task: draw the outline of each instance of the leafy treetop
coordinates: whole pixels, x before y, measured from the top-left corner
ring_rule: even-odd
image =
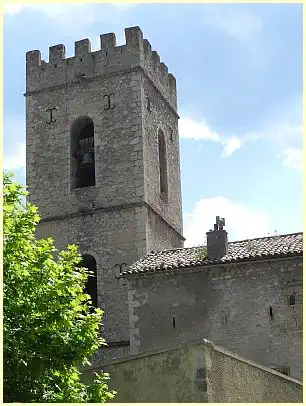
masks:
[[[4,250],[3,254],[4,270],[4,402],[106,402],[114,397],[115,392],[109,390],[107,384],[108,374],[103,373],[97,374],[94,381],[87,385],[81,382],[79,369],[81,365],[89,364],[89,359],[104,342],[99,335],[102,313],[101,309],[92,309],[89,295],[84,293],[84,286],[89,275],[87,270],[78,266],[81,261],[81,256],[74,245],[69,245],[66,250],[59,252],[55,249],[52,238],[36,240],[35,231],[39,218],[37,208],[29,203],[24,203],[25,192],[19,184],[12,181],[10,175],[4,174],[4,217],[3,221],[4,231]]]

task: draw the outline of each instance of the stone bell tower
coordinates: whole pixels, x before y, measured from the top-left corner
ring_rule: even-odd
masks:
[[[49,47],[49,63],[43,61],[39,50],[30,51],[26,55],[26,95],[27,169],[27,183],[30,194],[29,200],[38,206],[41,219],[38,229],[39,237],[54,237],[57,248],[64,248],[70,243],[77,243],[84,258],[84,265],[96,272],[96,279],[92,279],[89,287],[94,303],[105,310],[102,334],[110,346],[109,352],[115,357],[128,352],[129,343],[127,293],[117,278],[120,271],[151,250],[159,250],[183,246],[178,124],[176,85],[175,79],[145,38],[138,27],[125,29],[126,45],[116,46],[115,34],[101,34],[101,50],[92,53],[89,39],[75,42],[75,56],[66,59],[64,44]]]

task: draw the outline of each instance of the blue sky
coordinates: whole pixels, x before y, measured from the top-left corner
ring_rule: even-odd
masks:
[[[15,170],[16,178],[25,184],[25,54],[28,50],[40,49],[43,59],[48,60],[48,47],[60,43],[65,44],[68,56],[73,56],[74,41],[90,37],[93,50],[99,49],[99,34],[115,32],[119,43],[125,43],[123,28],[138,25],[177,80],[179,115],[184,228],[187,245],[202,244],[207,230],[212,228],[216,214],[225,217],[230,240],[258,237],[276,233],[290,233],[302,230],[302,4],[79,4],[54,4],[50,6],[34,4],[30,6],[6,6],[4,21],[4,167]]]

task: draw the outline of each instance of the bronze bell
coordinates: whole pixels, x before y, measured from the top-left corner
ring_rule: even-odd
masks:
[[[82,161],[80,165],[83,166],[94,165],[94,156],[93,152],[85,152],[82,157]]]

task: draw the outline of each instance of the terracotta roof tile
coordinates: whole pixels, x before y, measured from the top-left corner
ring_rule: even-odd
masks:
[[[229,242],[228,249],[228,254],[220,259],[212,259],[199,257],[201,250],[205,247],[179,248],[155,252],[151,252],[128,268],[121,275],[135,274],[149,272],[156,272],[182,268],[189,268],[206,265],[212,265],[226,263],[242,262],[293,256],[301,256],[303,253],[303,234],[301,232],[290,234],[258,238],[233,242]]]

